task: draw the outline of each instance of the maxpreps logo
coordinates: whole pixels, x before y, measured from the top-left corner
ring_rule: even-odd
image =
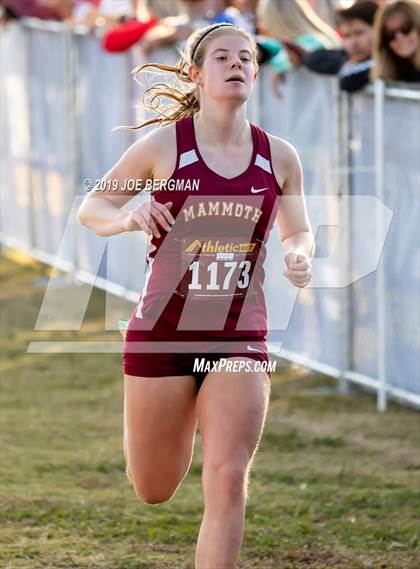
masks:
[[[186,253],[192,253],[197,252],[201,247],[202,253],[252,253],[256,246],[256,242],[246,243],[237,243],[227,242],[223,244],[218,240],[214,241],[210,240],[203,242],[197,239],[192,242],[185,250]]]

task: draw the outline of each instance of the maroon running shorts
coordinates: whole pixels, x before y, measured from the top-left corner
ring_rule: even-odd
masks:
[[[130,320],[124,342],[123,357],[123,369],[125,375],[144,377],[157,377],[191,375],[195,377],[198,391],[210,369],[204,369],[206,363],[210,361],[210,367],[215,362],[225,358],[240,357],[245,357],[255,361],[266,362],[260,369],[266,372],[270,379],[271,375],[269,366],[269,359],[266,341],[264,337],[247,336],[241,335],[240,340],[227,337],[222,332],[216,337],[210,337],[203,331],[187,331],[167,332],[161,329],[138,329],[138,319],[133,315]],[[185,353],[185,346],[191,347],[191,342],[196,342],[195,353]],[[202,366],[194,369],[195,360],[201,360]],[[171,341],[180,346],[177,351],[172,348]],[[152,351],[154,346],[159,346],[159,351]],[[252,368],[252,362],[248,362],[248,371]]]

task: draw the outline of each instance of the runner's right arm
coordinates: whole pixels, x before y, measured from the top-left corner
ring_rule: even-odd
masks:
[[[122,207],[143,189],[147,181],[153,178],[154,159],[157,155],[155,146],[160,137],[155,135],[156,131],[152,131],[131,145],[125,152],[118,161],[87,194],[79,208],[77,215],[79,223],[91,229],[98,236],[110,236],[127,231],[141,230],[159,236],[158,224],[168,231],[173,223],[173,218],[168,208],[154,200],[150,203],[143,203],[131,212],[123,210]],[[131,186],[135,186],[136,190],[126,190]]]

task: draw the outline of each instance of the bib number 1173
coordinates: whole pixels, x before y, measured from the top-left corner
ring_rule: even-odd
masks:
[[[206,290],[229,290],[231,280],[236,268],[241,269],[237,283],[237,287],[243,289],[247,287],[249,283],[249,273],[251,266],[251,262],[247,260],[243,260],[238,263],[238,261],[223,261],[223,267],[228,269],[228,270],[224,277],[220,275],[222,262],[218,261],[213,262],[206,268],[210,275],[209,283],[205,287]],[[200,282],[200,265],[198,261],[194,261],[189,267],[189,269],[192,273],[192,279],[188,286],[189,289],[196,290],[201,290],[202,286]]]

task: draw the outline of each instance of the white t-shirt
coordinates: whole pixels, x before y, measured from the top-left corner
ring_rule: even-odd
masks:
[[[117,16],[130,13],[133,9],[133,6],[131,0],[101,0],[101,1],[98,7],[100,13],[104,15],[111,16]]]

